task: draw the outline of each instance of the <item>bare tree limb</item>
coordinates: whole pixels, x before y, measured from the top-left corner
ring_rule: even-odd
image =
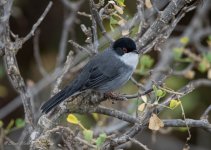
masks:
[[[145,150],[150,150],[148,147],[140,142],[133,138],[129,138],[130,141],[136,144],[140,147]]]

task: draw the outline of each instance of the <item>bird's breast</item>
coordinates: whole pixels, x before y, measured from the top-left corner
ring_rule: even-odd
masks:
[[[128,53],[124,54],[124,55],[120,57],[120,60],[125,64],[130,67],[134,70],[136,67],[138,63],[139,59],[139,58],[138,54],[134,53]]]

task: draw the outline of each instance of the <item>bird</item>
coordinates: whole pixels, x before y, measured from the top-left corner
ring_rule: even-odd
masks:
[[[46,102],[41,106],[42,113],[46,113],[46,114],[59,104],[74,94],[74,93],[84,91],[90,89],[102,93],[108,93],[113,91],[119,88],[125,84],[129,80],[137,66],[139,59],[139,54],[134,40],[128,37],[121,37],[112,43],[110,47],[92,57],[92,59],[83,67],[81,71],[75,79],[63,89],[59,92],[53,96]]]

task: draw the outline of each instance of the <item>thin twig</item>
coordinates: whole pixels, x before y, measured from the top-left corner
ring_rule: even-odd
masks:
[[[71,50],[68,55],[62,71],[62,73],[57,79],[53,89],[52,92],[51,96],[55,95],[57,93],[60,91],[59,88],[62,82],[65,75],[68,71],[70,68],[73,58],[73,53]]]
[[[66,53],[67,49],[67,43],[69,35],[69,32],[72,30],[73,33],[73,26],[75,22],[77,14],[77,12],[80,8],[84,1],[85,0],[76,1],[78,2],[73,2],[66,0],[61,0],[66,9],[68,9],[67,12],[67,16],[66,14],[65,18],[63,22],[63,25],[62,32],[59,45],[59,51],[56,64],[56,68],[60,67],[62,64],[65,58]]]
[[[93,6],[92,2],[93,4],[92,0],[90,0],[90,10],[92,18],[92,28],[91,26],[92,30],[92,41],[93,45],[92,43],[95,54],[96,53],[98,53],[98,49],[99,43],[98,42],[97,27],[96,20],[94,18],[93,8],[91,7]]]
[[[92,12],[95,20],[98,25],[100,29],[102,34],[104,35],[106,39],[110,41],[110,43],[113,43],[114,41],[107,33],[104,26],[102,22],[102,20],[98,12],[93,0],[90,0]]]
[[[209,105],[200,118],[203,119],[208,119],[208,115],[211,111],[211,105]]]
[[[138,145],[143,149],[146,150],[150,150],[147,146],[138,141],[134,138],[129,138],[130,141]]]
[[[33,36],[34,36],[34,33],[37,28],[41,23],[49,11],[52,6],[53,2],[51,1],[50,1],[45,10],[38,20],[33,26],[30,32],[23,38],[22,39],[22,44],[23,44],[27,41]]]
[[[77,43],[71,40],[67,41],[71,44],[77,49],[81,51],[85,51],[86,52],[91,56],[92,56],[92,52],[91,54],[90,50],[88,50],[88,49],[83,47]]]
[[[41,58],[40,55],[41,57],[40,53],[39,42],[39,38],[40,32],[38,29],[37,32],[36,32],[34,37],[33,40],[33,47],[35,60],[38,66],[38,68],[43,77],[48,75],[47,71],[45,70],[43,65],[42,62]]]

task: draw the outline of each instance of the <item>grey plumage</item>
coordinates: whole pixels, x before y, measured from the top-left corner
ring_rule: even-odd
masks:
[[[77,77],[77,78],[72,81],[72,83],[67,86],[62,90],[54,96],[47,101],[41,108],[43,112],[47,113],[54,107],[60,103],[73,94],[78,91],[82,91],[88,89],[92,89],[103,93],[112,91],[118,88],[128,81],[133,72],[135,68],[132,66],[136,66],[136,64],[131,66],[125,63],[121,60],[119,55],[115,51],[110,48],[101,53],[98,54],[91,59],[85,66],[81,72]],[[130,59],[133,61],[135,60]],[[138,54],[133,54],[136,55]]]

